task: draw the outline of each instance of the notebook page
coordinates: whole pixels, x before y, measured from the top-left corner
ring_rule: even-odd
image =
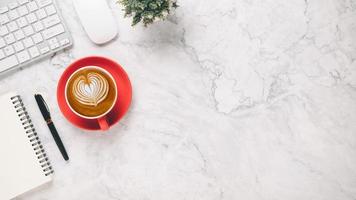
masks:
[[[16,94],[13,93],[0,96],[0,171],[0,199],[3,200],[10,199],[52,180],[50,176],[45,176],[36,155],[23,127],[22,123],[10,98]]]

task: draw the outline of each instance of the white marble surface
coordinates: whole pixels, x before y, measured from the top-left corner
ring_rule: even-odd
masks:
[[[130,26],[130,19],[124,19],[119,6],[112,0],[110,5],[116,17],[119,28],[119,37],[108,45],[99,47],[90,42],[82,29],[74,12],[71,0],[57,1],[63,12],[76,44],[72,49],[9,75],[0,81],[0,93],[12,90],[18,91],[24,98],[56,172],[53,183],[17,199],[24,200],[172,200],[191,199],[213,200],[218,199],[287,200],[351,200],[356,198],[356,0],[219,0],[179,0],[180,7],[168,21],[158,23],[148,28]],[[91,54],[108,56],[121,63],[127,71],[132,81],[134,92],[132,107],[126,117],[107,133],[97,133],[82,131],[74,127],[64,119],[57,106],[55,92],[58,79],[68,64],[75,59]],[[53,117],[71,158],[69,163],[64,162],[37,108],[32,95],[40,91],[48,101],[53,113]]]

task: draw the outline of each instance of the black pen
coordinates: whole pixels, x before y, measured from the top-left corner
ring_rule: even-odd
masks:
[[[51,116],[47,105],[43,98],[40,94],[35,94],[35,97],[36,101],[44,119],[46,122],[55,141],[64,159],[68,162],[69,158],[61,139],[59,136],[57,131],[51,118]]]

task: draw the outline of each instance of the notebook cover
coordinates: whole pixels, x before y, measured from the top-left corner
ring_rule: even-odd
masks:
[[[39,186],[51,181],[51,169],[50,164],[45,161],[46,157],[44,153],[38,152],[43,149],[34,131],[31,127],[31,124],[22,105],[21,97],[14,93],[10,93],[0,96],[0,158],[1,162],[0,169],[0,199],[3,200],[10,199],[15,197]]]

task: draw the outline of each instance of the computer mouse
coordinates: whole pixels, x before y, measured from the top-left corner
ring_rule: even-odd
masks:
[[[117,34],[117,26],[113,15],[106,1],[107,0],[73,0],[74,6],[83,27],[91,41],[97,44],[103,44],[108,42],[114,38]]]

